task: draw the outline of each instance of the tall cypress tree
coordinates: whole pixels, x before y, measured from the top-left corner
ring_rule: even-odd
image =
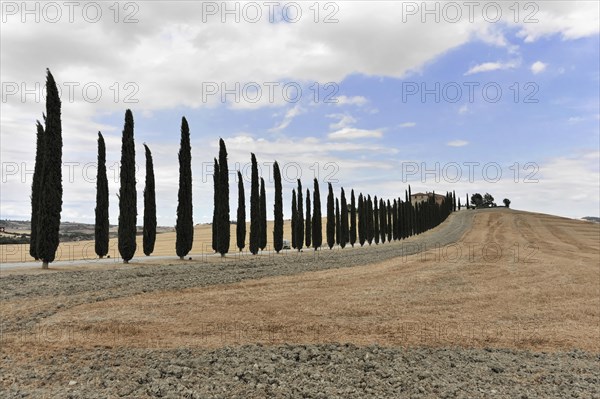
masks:
[[[387,200],[387,205],[386,212],[387,220],[386,224],[387,230],[387,241],[390,242],[392,241],[392,231],[393,227],[392,216],[392,208],[389,200]]]
[[[215,253],[218,251],[218,227],[219,227],[217,214],[218,210],[219,194],[219,166],[218,161],[215,157],[214,160],[213,185],[214,186],[213,203],[212,233],[212,248]]]
[[[357,229],[356,222],[356,211],[355,196],[353,188],[351,191],[351,195],[350,218],[350,225],[349,238],[351,246],[353,247],[356,242]]]
[[[259,246],[260,216],[259,191],[259,184],[257,160],[253,152],[251,156],[252,167],[251,172],[251,185],[250,208],[250,230],[249,245],[251,253],[255,256],[258,252]]]
[[[135,163],[134,126],[133,115],[128,108],[125,115],[125,122],[122,137],[122,147],[120,177],[119,206],[120,212],[119,216],[118,237],[118,245],[119,251],[124,263],[128,263],[134,255],[136,247],[137,193],[136,195]]]
[[[155,244],[156,236],[157,219],[156,214],[155,187],[155,180],[152,155],[150,150],[146,144],[144,144],[146,161],[146,176],[144,192],[144,213],[143,236],[143,250],[145,255],[148,256],[153,252]]]
[[[335,228],[336,226],[335,221],[334,198],[333,191],[331,183],[328,183],[327,211],[327,222],[326,227],[327,243],[330,249],[332,248],[335,243]]]
[[[238,204],[236,222],[236,230],[237,246],[240,252],[245,247],[246,231],[246,219],[245,200],[245,196],[243,180],[242,174],[239,170],[237,173],[238,181]]]
[[[261,176],[260,181],[260,228],[259,247],[262,251],[266,248],[267,244],[267,223],[266,200],[266,195],[264,179]]]
[[[298,248],[297,241],[297,217],[298,213],[297,208],[297,202],[295,189],[293,189],[292,192],[291,219],[291,237],[292,235],[291,244],[293,249],[294,249]]]
[[[98,163],[96,187],[95,229],[95,253],[101,258],[107,255],[109,248],[109,199],[108,182],[106,168],[106,151],[104,138],[100,132],[98,132]]]
[[[339,200],[340,199],[336,198],[335,215],[335,227],[336,225],[335,231],[336,235],[335,233],[336,238],[335,242],[339,245],[342,240],[341,233],[340,209],[339,204]]]
[[[274,226],[273,237],[274,249],[278,254],[283,247],[283,228],[284,224],[283,217],[283,205],[282,190],[281,175],[279,166],[276,161],[273,166],[274,178],[275,191],[274,204]]]
[[[469,196],[467,192],[466,197],[466,208],[469,209]]]
[[[343,188],[341,189],[340,222],[340,245],[342,249],[345,248],[346,244],[348,241],[349,232],[348,219],[348,211],[347,202],[345,196],[345,192]]]
[[[461,210],[461,202],[459,197],[458,200],[458,210]]]
[[[386,242],[387,224],[387,214],[386,210],[385,201],[381,198],[379,204],[380,226],[380,232],[381,242],[384,243]]]
[[[189,127],[186,118],[182,116],[181,131],[180,148],[178,156],[179,160],[179,184],[177,214],[176,227],[176,253],[181,259],[188,254],[192,247],[194,230],[193,225],[192,183],[191,160],[191,151]],[[225,189],[219,183],[219,194]],[[220,171],[222,165],[220,163]]]
[[[40,122],[36,120],[36,150],[34,171],[32,184],[31,205],[31,219],[30,248],[29,250],[31,257],[38,261],[37,250],[37,235],[38,225],[37,221],[39,217],[39,209],[41,190],[41,182],[44,165],[43,167],[44,155],[44,142],[45,136],[44,128]]]
[[[399,232],[398,207],[398,203],[396,199],[394,199],[392,207],[392,222],[393,226],[392,231],[392,238],[394,241],[399,239]]]
[[[378,201],[376,196],[374,196],[373,201],[373,237],[376,245],[380,244],[379,243],[380,237],[380,223],[379,225],[380,219],[379,206]]]
[[[306,209],[305,230],[306,230],[305,237],[305,244],[307,248],[310,248],[311,244],[312,223],[311,214],[311,208],[310,193],[308,189],[306,191]]]
[[[297,214],[296,237],[296,242],[299,252],[302,248],[304,243],[304,218],[303,203],[302,186],[299,178],[297,181],[298,186],[297,197]]]
[[[452,196],[452,200],[453,212],[456,212],[457,208],[457,204],[455,191],[453,189]]]
[[[366,240],[366,210],[365,201],[361,192],[358,198],[358,238],[360,246],[363,246]]]
[[[313,198],[313,206],[312,229],[312,239],[313,247],[316,251],[322,244],[322,223],[321,204],[319,186],[318,181],[315,177],[314,181]]]
[[[59,233],[62,205],[62,138],[61,103],[55,80],[51,73],[47,69],[46,92],[46,120],[44,137],[43,166],[40,187],[40,194],[38,211],[36,252],[38,259],[42,260],[42,268],[47,269],[49,263],[54,261],[59,242]]]
[[[223,258],[227,252],[228,253],[230,245],[230,219],[229,196],[229,177],[227,155],[226,147],[223,139],[220,139],[219,144],[219,202],[218,221],[219,225],[218,230],[218,251]]]
[[[370,194],[369,196],[368,194],[365,209],[365,213],[366,219],[365,224],[366,230],[366,239],[370,246],[371,245],[374,237],[373,213],[373,209],[372,200]]]

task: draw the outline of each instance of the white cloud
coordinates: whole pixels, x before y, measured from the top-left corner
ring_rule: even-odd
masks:
[[[596,1],[546,1],[528,9],[523,11],[520,16],[521,20],[525,22],[525,18],[529,19],[529,23],[525,23],[519,24],[520,30],[517,35],[523,38],[526,43],[530,43],[547,36],[558,34],[565,40],[573,40],[597,34],[600,30],[600,14],[599,3]]]
[[[462,115],[466,114],[469,110],[469,109],[468,105],[465,104],[460,107],[458,111],[459,114]]]
[[[399,125],[400,128],[411,128],[416,126],[416,123],[414,122],[406,122]]]
[[[547,67],[547,64],[540,61],[536,61],[536,62],[532,64],[530,68],[533,74],[538,74],[545,71]]]
[[[449,142],[448,141],[447,145],[453,147],[461,147],[465,146],[469,144],[469,142],[464,140],[454,140]]]
[[[464,75],[466,76],[478,73],[494,71],[499,70],[513,69],[519,66],[519,61],[510,61],[505,63],[499,62],[488,62],[480,64],[470,68]]]
[[[571,117],[568,119],[568,123],[573,124],[575,124],[583,121],[585,118],[577,116],[573,117]]]
[[[361,106],[366,105],[368,101],[365,97],[361,96],[357,96],[349,97],[343,95],[338,97],[337,96],[337,101],[336,105],[340,106],[345,105],[352,105]]]
[[[287,128],[294,118],[304,112],[303,107],[302,109],[298,103],[297,105],[287,111],[282,121],[277,125],[269,130],[271,132],[279,132]]]
[[[328,134],[329,139],[335,139],[350,140],[362,138],[379,138],[383,136],[383,132],[380,130],[370,130],[347,127]]]
[[[330,124],[329,127],[330,129],[335,130],[341,129],[352,125],[356,123],[357,121],[355,118],[348,114],[328,114],[327,117],[331,118],[338,119],[338,122]]]

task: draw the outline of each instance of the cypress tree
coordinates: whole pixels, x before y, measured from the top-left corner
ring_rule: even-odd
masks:
[[[466,208],[469,209],[469,196],[467,192],[466,199]]]
[[[458,210],[461,210],[461,202],[459,197],[458,200]]]
[[[341,231],[341,226],[340,213],[339,200],[340,199],[336,198],[335,215],[335,233],[336,241],[335,239],[336,244],[340,245],[340,244],[343,240],[341,236],[342,232]]]
[[[350,218],[350,225],[349,238],[351,246],[353,247],[356,242],[357,229],[356,222],[356,211],[355,196],[353,188],[351,191],[351,195]]]
[[[385,213],[388,219],[386,224],[388,236],[388,242],[392,241],[392,231],[393,227],[392,222],[392,205],[390,204],[390,200],[387,200],[387,207]]]
[[[362,193],[360,193],[358,199],[358,237],[360,246],[364,245],[366,238],[366,219],[365,210],[366,212],[365,202]]]
[[[283,228],[284,224],[283,217],[283,207],[282,190],[281,175],[279,166],[276,161],[273,166],[274,176],[275,193],[274,204],[274,225],[273,238],[274,248],[277,253],[279,253],[283,247]]]
[[[37,222],[39,215],[39,209],[41,190],[41,182],[43,170],[44,148],[44,128],[38,119],[36,122],[36,150],[34,171],[32,184],[31,205],[30,247],[29,250],[30,254],[35,260],[39,259],[37,255],[37,234],[38,226]]]
[[[146,163],[146,176],[144,192],[144,213],[143,236],[143,250],[145,255],[148,256],[154,251],[156,236],[156,228],[157,224],[155,192],[155,180],[152,155],[150,150],[146,144],[144,143]]]
[[[292,240],[291,245],[293,249],[297,249],[298,248],[297,241],[297,219],[298,215],[297,206],[297,202],[295,189],[293,189],[292,192],[291,219],[291,235],[292,237],[291,242]]]
[[[342,187],[341,191],[341,195],[340,218],[340,231],[341,235],[340,238],[340,244],[343,249],[348,241],[349,232],[348,221],[348,208],[344,190]]]
[[[453,212],[456,212],[457,208],[456,195],[454,190],[453,189],[452,196],[452,200]]]
[[[315,177],[314,181],[313,198],[313,206],[312,229],[312,239],[313,247],[316,251],[322,244],[322,218],[321,207],[320,194],[318,181]]]
[[[334,199],[333,191],[331,183],[328,183],[327,211],[327,220],[326,229],[327,239],[327,243],[330,249],[332,248],[335,243],[335,229],[336,225],[335,222]]]
[[[378,201],[376,195],[373,200],[373,237],[376,245],[378,245],[380,240],[380,217],[379,206]]]
[[[379,208],[380,214],[380,228],[381,242],[384,243],[387,241],[386,234],[387,236],[387,215],[386,204],[385,200],[381,199],[380,200],[380,204]]]
[[[394,199],[392,207],[392,222],[393,226],[392,231],[392,238],[394,241],[399,239],[399,235],[398,214],[398,203],[396,199]]]
[[[40,183],[37,225],[36,252],[38,259],[42,260],[42,268],[47,269],[49,263],[54,261],[59,242],[59,233],[62,205],[62,139],[61,102],[55,80],[51,73],[47,69],[46,92],[46,115],[43,145],[43,165]]]
[[[242,174],[239,170],[237,173],[238,181],[238,204],[236,220],[236,230],[237,246],[240,252],[242,251],[245,246],[246,232],[246,219],[245,200],[245,196],[243,180]]]
[[[230,219],[229,196],[229,179],[227,155],[226,147],[223,139],[219,139],[219,211],[217,212],[218,218],[218,251],[223,258],[227,252],[228,254],[230,243]]]
[[[217,217],[219,197],[219,166],[218,162],[216,158],[214,158],[214,162],[213,183],[214,187],[213,204],[212,234],[212,250],[216,253],[218,249],[218,217]]]
[[[304,243],[304,219],[303,202],[302,187],[300,179],[297,180],[298,185],[297,198],[297,209],[296,242],[299,252],[302,248]]]
[[[260,233],[259,246],[261,250],[265,249],[267,245],[267,223],[266,200],[266,195],[264,179],[261,176],[260,181]]]
[[[134,134],[134,127],[133,116],[130,110],[127,110],[125,116],[125,123],[122,138],[122,147],[120,177],[119,206],[120,212],[119,216],[118,237],[118,245],[119,251],[124,263],[128,263],[134,255],[136,248],[136,234],[137,202],[135,174],[135,157]]]
[[[305,238],[305,244],[307,248],[310,248],[311,244],[312,223],[311,214],[311,209],[310,194],[308,188],[306,191],[306,213],[305,226],[306,224],[305,231],[306,229]]]
[[[366,237],[367,241],[371,246],[374,236],[373,213],[372,200],[369,194],[366,203],[365,215],[366,217],[365,225],[366,229]]]
[[[179,184],[177,214],[176,225],[176,253],[181,259],[188,254],[192,247],[193,241],[193,221],[192,188],[191,157],[190,135],[189,128],[186,118],[182,116],[181,131],[180,148],[178,156],[179,160]],[[219,181],[219,194],[224,189]],[[220,171],[222,165],[220,164]]]
[[[98,132],[98,163],[96,187],[95,229],[95,253],[101,258],[107,255],[109,248],[109,196],[107,175],[106,168],[106,151],[104,138],[100,132]]]
[[[380,204],[379,208],[380,214],[380,228],[381,242],[384,243],[386,242],[387,226],[387,212],[385,202],[383,199],[380,199]]]
[[[259,191],[258,167],[255,155],[252,152],[251,157],[252,166],[251,173],[251,185],[250,208],[250,230],[249,245],[251,253],[255,256],[258,252],[259,246],[260,216]]]

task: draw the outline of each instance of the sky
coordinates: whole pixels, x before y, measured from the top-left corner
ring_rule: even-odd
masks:
[[[176,218],[180,129],[183,115],[189,121],[192,143],[194,223],[210,222],[212,215],[212,168],[220,137],[226,141],[230,171],[230,207],[233,220],[237,206],[236,170],[243,172],[247,195],[250,188],[250,153],[255,153],[266,185],[268,209],[273,210],[272,162],[278,161],[283,173],[285,216],[289,218],[292,191],[298,178],[312,192],[314,179],[318,179],[323,202],[330,182],[338,196],[341,188],[389,199],[401,197],[410,183],[412,191],[454,191],[464,204],[468,193],[491,193],[498,204],[509,197],[512,208],[569,217],[600,216],[600,81],[599,2],[593,1],[402,2],[398,1],[246,2],[139,1],[109,2],[2,2],[0,41],[2,95],[0,122],[0,151],[2,170],[0,219],[30,220],[30,197],[35,154],[36,122],[45,110],[44,87],[48,67],[61,89],[63,136],[63,221],[94,222],[97,133],[101,131],[106,141],[111,223],[118,222],[118,168],[125,109],[131,109],[134,115],[137,171],[138,223],[142,225],[145,166],[143,143],[150,147],[155,162],[158,225],[173,226]]]

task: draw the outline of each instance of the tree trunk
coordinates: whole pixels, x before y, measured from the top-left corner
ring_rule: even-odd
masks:
[[[179,258],[180,260],[184,260],[184,256],[180,256]]]
[[[221,253],[221,258],[224,258],[225,257],[225,253]]]
[[[130,262],[127,260],[123,260],[124,265],[125,264],[128,264]]]
[[[99,259],[103,259],[103,256],[99,256]]]
[[[47,261],[43,261],[42,265],[42,269],[48,269],[49,263]]]

